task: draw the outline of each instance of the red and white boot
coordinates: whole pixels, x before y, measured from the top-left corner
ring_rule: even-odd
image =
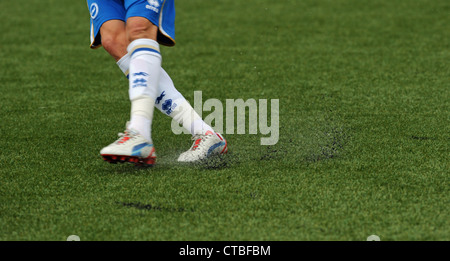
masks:
[[[155,149],[152,142],[145,139],[144,137],[134,130],[127,130],[123,133],[119,133],[119,139],[101,150],[100,153],[104,160],[113,163],[121,163],[128,162],[133,163],[140,166],[152,166],[156,161],[156,156]]]
[[[207,158],[216,155],[225,154],[228,150],[227,146],[227,142],[221,134],[209,131],[205,134],[200,134],[196,135],[192,138],[194,142],[190,149],[179,156],[178,161],[181,162],[196,162]]]

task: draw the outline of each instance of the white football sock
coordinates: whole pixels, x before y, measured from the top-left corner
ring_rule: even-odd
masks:
[[[128,79],[129,75],[129,71],[130,61],[130,56],[128,53],[125,55],[116,63],[120,69]]]
[[[189,102],[185,100],[173,111],[172,115],[173,119],[180,124],[192,134],[193,136],[197,134],[205,134],[210,130],[214,134],[214,130],[208,125],[202,119],[189,103]]]
[[[127,129],[132,129],[137,131],[145,138],[150,141],[152,141],[151,136],[151,121],[153,117],[152,112],[153,110],[149,109],[149,106],[153,108],[152,103],[153,105],[154,100],[145,96],[139,98],[132,101],[131,111],[131,115],[130,120],[128,124]]]
[[[172,80],[165,70],[161,66],[161,73],[160,71],[157,95],[154,106],[167,115],[171,117],[189,131],[193,135],[200,134],[204,134],[209,131],[214,132],[211,126],[205,123],[183,96],[175,87]],[[129,78],[130,54],[125,54],[117,63],[122,72]]]
[[[127,50],[130,55],[129,62],[129,96],[131,103],[131,116],[128,128],[136,130],[147,139],[151,142],[151,125],[153,117],[154,104],[158,89],[159,77],[161,70],[161,56],[159,52],[159,45],[156,41],[149,39],[139,39],[130,43]],[[119,62],[123,62],[123,57]]]

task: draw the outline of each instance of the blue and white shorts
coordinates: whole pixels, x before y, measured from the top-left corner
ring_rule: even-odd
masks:
[[[100,26],[107,21],[112,20],[121,20],[125,22],[130,17],[135,17],[135,16],[147,18],[148,20],[159,28],[157,41],[162,45],[171,46],[175,45],[175,9],[174,0],[87,0],[87,4],[90,12],[90,28],[91,48],[97,48],[101,46]]]

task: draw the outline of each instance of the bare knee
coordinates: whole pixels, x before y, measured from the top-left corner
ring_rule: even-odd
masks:
[[[122,37],[116,35],[110,34],[105,34],[107,35],[102,35],[102,45],[105,50],[115,59],[118,60],[126,54],[127,42],[122,40]]]
[[[102,45],[105,50],[112,56],[117,60],[124,56],[127,52],[126,47],[127,49],[128,41],[126,35],[125,26],[124,22],[116,20],[112,20],[107,22],[103,24],[100,30],[101,36]]]
[[[126,24],[127,36],[129,42],[131,42],[137,39],[141,39],[144,38],[149,39],[156,40],[158,28],[148,20],[146,18],[140,17],[130,17],[127,22]]]

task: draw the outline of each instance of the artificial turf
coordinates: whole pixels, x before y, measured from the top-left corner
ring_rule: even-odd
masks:
[[[1,88],[0,117],[0,241],[63,240],[74,234],[87,241],[132,240],[171,241],[221,240],[302,241],[361,241],[374,234],[386,241],[450,240],[449,200],[450,82],[450,2],[446,0],[427,1],[423,0],[317,0],[176,1],[176,47],[162,48],[163,66],[171,76],[178,90],[192,103],[195,91],[202,91],[204,101],[213,98],[223,102],[227,99],[279,99],[280,138],[276,145],[260,146],[261,134],[242,134],[224,134],[229,144],[229,154],[216,162],[194,166],[177,163],[177,156],[191,146],[190,136],[172,134],[170,118],[156,110],[152,130],[158,158],[153,168],[137,168],[131,165],[113,165],[102,161],[98,151],[115,140],[129,118],[128,82],[110,57],[103,49],[89,50],[89,13],[85,1],[53,0],[0,1],[0,84]]]

